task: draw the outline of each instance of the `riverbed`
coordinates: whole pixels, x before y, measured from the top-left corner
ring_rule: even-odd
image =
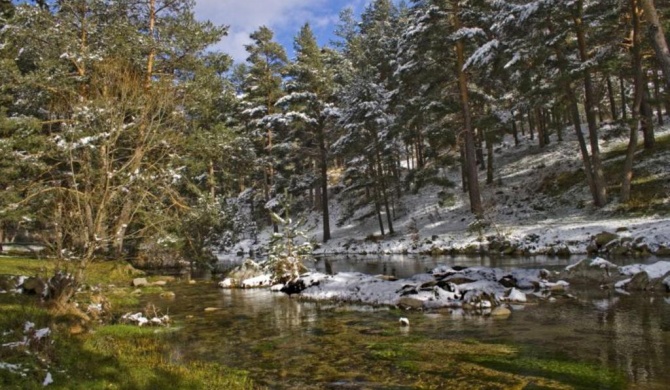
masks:
[[[169,333],[165,340],[172,345],[169,359],[176,361],[197,360],[214,361],[249,371],[256,382],[271,388],[427,388],[479,387],[502,388],[533,385],[550,388],[666,388],[670,378],[670,295],[643,293],[624,294],[594,286],[572,286],[561,299],[511,307],[512,315],[505,319],[445,310],[421,312],[401,311],[395,308],[310,302],[265,290],[224,290],[216,288],[216,280],[199,279],[196,284],[180,283],[173,286],[176,297],[173,301],[153,300],[171,315],[180,331]],[[369,257],[320,258],[312,267],[322,272],[354,271],[403,277],[426,271],[439,264],[498,267],[506,269],[536,267],[560,269],[578,259],[534,258],[493,258]],[[615,262],[621,265],[641,262],[637,259],[621,259]],[[400,326],[399,317],[407,317],[410,327]]]

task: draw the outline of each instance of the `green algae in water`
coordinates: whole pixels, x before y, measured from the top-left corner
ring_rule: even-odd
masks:
[[[506,357],[492,356],[464,356],[463,359],[495,370],[523,375],[540,377],[555,380],[569,385],[576,389],[592,389],[596,388],[617,389],[624,389],[627,383],[624,376],[620,373],[597,366],[581,362],[521,356]]]
[[[640,382],[631,384],[646,388],[661,388],[668,374],[662,369],[670,359],[663,351],[669,339],[661,334],[664,304],[662,300],[642,301],[634,297],[617,297],[622,308],[604,313],[589,302],[594,299],[608,299],[606,292],[598,291],[584,301],[565,300],[555,304],[543,303],[514,311],[508,320],[498,321],[482,316],[451,316],[448,311],[427,313],[302,301],[266,291],[222,291],[206,285],[174,287],[177,297],[174,302],[163,303],[176,320],[183,325],[183,331],[170,334],[167,342],[180,348],[182,360],[214,362],[244,370],[259,384],[274,388],[318,389],[344,387],[360,388],[473,389],[543,388],[548,389],[597,388],[615,389],[629,386],[631,378]],[[627,377],[624,372],[630,360],[640,369],[649,369],[637,377]],[[398,317],[409,317],[411,326],[403,329],[398,323]],[[642,309],[660,315],[643,317],[637,312]],[[219,307],[217,312],[203,313],[204,307]],[[638,350],[649,350],[654,347],[654,353],[640,355]],[[582,329],[595,329],[590,334]],[[622,355],[632,360],[617,359]]]

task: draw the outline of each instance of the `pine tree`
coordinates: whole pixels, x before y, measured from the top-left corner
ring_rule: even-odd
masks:
[[[245,47],[249,54],[247,61],[249,65],[247,74],[243,84],[244,96],[242,116],[246,119],[252,137],[257,143],[257,154],[260,158],[258,162],[262,172],[261,186],[265,203],[264,208],[272,209],[278,203],[275,197],[283,192],[277,185],[277,172],[279,155],[285,135],[285,122],[279,109],[276,104],[284,94],[283,81],[288,60],[284,48],[273,40],[274,33],[267,27],[263,26],[250,35],[253,43]],[[277,224],[273,222],[275,233],[278,229]]]
[[[296,60],[289,67],[288,74],[291,80],[287,86],[287,95],[280,100],[277,105],[285,107],[285,115],[291,124],[291,137],[300,142],[299,158],[310,157],[317,168],[315,174],[316,179],[315,198],[322,212],[323,226],[323,242],[329,241],[330,237],[328,182],[329,147],[332,129],[339,112],[334,104],[334,73],[328,63],[328,50],[319,48],[309,24],[305,24],[295,39]]]
[[[382,211],[385,215],[389,234],[393,234],[394,194],[393,188],[399,180],[398,168],[399,162],[399,143],[393,138],[394,116],[390,105],[391,91],[393,87],[394,62],[393,58],[397,48],[397,11],[392,2],[385,0],[377,0],[368,6],[363,14],[357,35],[350,34],[345,51],[354,71],[347,87],[343,90],[341,100],[343,104],[341,122],[344,132],[334,146],[341,154],[347,157],[348,168],[345,177],[349,184],[348,189],[352,196],[363,200],[363,204],[372,204],[379,223],[381,235],[385,234]],[[365,195],[360,197],[362,191]]]

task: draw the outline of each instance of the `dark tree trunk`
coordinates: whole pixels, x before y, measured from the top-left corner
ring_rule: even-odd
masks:
[[[418,140],[416,144],[417,158],[418,158],[417,163],[419,164],[419,168],[423,168],[426,162],[423,155],[423,134],[422,136],[420,131],[418,135]]]
[[[323,125],[321,126],[318,137],[319,145],[319,165],[321,197],[321,202],[323,225],[323,242],[327,242],[331,237],[330,227],[328,187],[328,178],[327,174],[328,164],[328,155]]]
[[[467,75],[463,69],[464,63],[464,45],[461,39],[456,42],[457,62],[456,64],[459,83],[460,99],[461,107],[464,119],[464,129],[463,133],[465,150],[465,158],[468,188],[471,212],[478,217],[483,216],[483,209],[479,186],[475,152],[475,142],[470,113],[468,88],[467,83]],[[458,17],[458,0],[453,0],[453,4],[455,8],[454,26],[457,31],[461,28],[460,21]]]
[[[660,81],[658,75],[657,69],[654,69],[654,75],[653,79],[654,89],[654,99],[656,103],[657,113],[657,120],[659,126],[663,126],[664,122],[663,121],[663,109],[662,104],[663,100],[661,96],[660,89]]]
[[[511,121],[512,127],[512,132],[515,144],[515,146],[518,146],[519,144],[518,131],[515,118],[513,116]]]
[[[538,143],[538,144],[540,148],[544,148],[545,146],[545,132],[546,130],[543,118],[542,109],[538,108],[535,108],[534,111],[535,116],[537,125]]]
[[[607,75],[606,77],[605,75],[608,94],[608,98],[610,106],[611,116],[612,114],[612,120],[617,120],[618,116],[616,106],[614,93],[612,83],[609,75]]]
[[[647,34],[655,53],[664,75],[666,91],[670,91],[670,53],[662,25],[659,19],[653,0],[640,0],[640,5],[644,11],[643,14],[647,22]]]
[[[563,108],[558,106],[557,105],[554,109],[555,127],[557,135],[557,141],[562,143],[563,139],[563,127],[564,123],[563,118]]]
[[[627,120],[626,99],[626,94],[624,78],[623,74],[619,74],[619,80],[621,96],[621,115],[623,120],[625,121]]]
[[[475,133],[476,149],[476,156],[477,162],[481,170],[485,170],[485,162],[483,150],[483,138],[481,129],[476,129]]]
[[[592,162],[588,152],[587,145],[581,127],[581,119],[579,111],[577,98],[572,86],[565,76],[561,84],[564,95],[568,102],[568,113],[576,134],[584,168],[587,183],[595,203],[597,200],[597,191],[594,178]],[[559,63],[559,68],[563,74],[567,72],[566,60],[560,48],[555,48],[554,50]]]
[[[394,234],[392,219],[392,214],[390,208],[388,193],[388,186],[386,178],[386,174],[384,173],[381,155],[377,144],[375,148],[377,155],[377,164],[378,176],[381,188],[381,198],[387,218],[387,224],[390,235]]]
[[[595,101],[591,74],[589,68],[583,72],[584,80],[585,102],[585,108],[589,130],[589,138],[591,149],[591,158],[593,170],[593,176],[596,193],[595,206],[600,207],[604,206],[607,202],[607,193],[602,162],[600,157],[598,127],[594,110],[596,102]],[[589,61],[585,32],[582,18],[583,0],[578,0],[578,14],[574,19],[580,57],[581,61],[585,62]]]
[[[467,183],[467,164],[466,160],[465,153],[464,141],[461,141],[461,144],[459,148],[460,150],[461,172],[462,190],[465,194],[467,191],[468,186]]]
[[[492,138],[490,135],[485,137],[487,153],[487,165],[486,184],[492,184],[494,179],[494,168],[493,164],[494,160],[493,151],[494,153],[493,146]]]
[[[641,124],[644,141],[644,148],[648,150],[653,149],[655,145],[653,115],[652,108],[649,100],[650,96],[646,80],[643,73],[642,77],[643,79],[643,94],[642,101],[641,112],[643,119]]]
[[[637,140],[640,122],[638,116],[642,103],[644,91],[644,79],[642,71],[642,61],[640,49],[639,22],[639,17],[638,0],[629,0],[631,5],[633,26],[633,42],[631,51],[634,80],[634,100],[631,109],[631,115],[633,119],[630,125],[630,136],[623,168],[622,183],[620,195],[622,203],[630,200],[631,186],[633,172],[632,170],[634,157],[637,146]]]
[[[381,214],[381,198],[379,192],[378,179],[379,179],[376,175],[375,170],[376,162],[374,157],[370,157],[370,164],[368,169],[372,178],[372,187],[373,199],[375,207],[375,211],[377,216],[378,221],[381,235],[384,236],[385,232],[382,215]]]

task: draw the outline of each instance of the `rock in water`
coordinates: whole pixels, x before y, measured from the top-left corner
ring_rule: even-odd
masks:
[[[134,278],[132,282],[132,286],[137,287],[141,287],[148,286],[149,284],[146,278]]]
[[[399,299],[398,306],[402,308],[409,309],[422,309],[424,305],[424,301],[420,299],[415,298],[408,296],[404,296]]]
[[[500,306],[493,309],[490,315],[493,317],[498,318],[506,318],[510,316],[511,315],[511,311],[507,308]]]
[[[287,282],[280,290],[282,292],[290,296],[294,294],[298,294],[302,292],[306,287],[304,282],[300,279],[296,280]]]

